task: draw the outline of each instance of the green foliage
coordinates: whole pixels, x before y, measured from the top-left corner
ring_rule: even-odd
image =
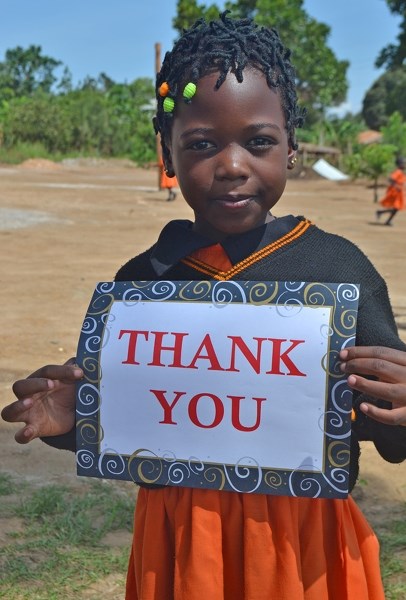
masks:
[[[345,167],[348,173],[354,178],[361,177],[365,177],[372,182],[372,187],[374,191],[374,201],[378,201],[378,194],[379,180],[383,175],[387,176],[389,172],[393,169],[396,152],[396,147],[388,144],[372,144],[362,148],[358,153],[345,157]]]
[[[69,156],[65,153],[60,153],[50,152],[39,142],[29,143],[31,142],[18,142],[10,147],[0,146],[0,163],[13,164],[19,164],[28,159],[37,158],[41,158],[56,161],[62,160],[64,157]]]
[[[3,118],[2,130],[3,134],[3,143],[6,149],[20,142],[41,143],[49,152],[62,151],[68,150],[70,141],[67,123],[67,115],[61,109],[59,102],[59,97],[39,91],[30,97],[15,98],[9,101],[6,113]]]
[[[16,486],[14,484],[10,475],[6,474],[0,473],[0,496],[5,496],[11,494],[16,490]]]
[[[197,19],[203,17],[208,20],[212,20],[218,18],[221,9],[215,4],[213,4],[208,7],[204,5],[198,5],[197,0],[177,0],[177,15],[173,18],[172,23],[174,29],[181,33],[183,29],[189,28]]]
[[[358,153],[354,153],[344,156],[343,163],[345,172],[350,175],[353,180],[355,180],[362,176],[362,155]]]
[[[52,74],[53,70],[59,63],[48,57],[41,56],[39,47],[31,47],[25,51],[19,48],[7,52],[6,62],[0,64],[0,153],[8,161],[14,162],[18,154],[23,154],[23,160],[27,157],[25,153],[31,148],[36,157],[39,148],[42,154],[92,154],[119,157],[132,157],[141,162],[148,162],[155,158],[156,142],[151,120],[151,110],[145,110],[155,95],[151,79],[138,79],[130,84],[117,84],[103,72],[96,78],[87,77],[78,88],[73,89],[70,71],[65,67],[59,84],[55,86],[59,94],[49,90],[56,80]],[[16,73],[30,72],[30,86],[26,89],[16,84],[9,94],[8,84],[2,87],[5,63],[12,72],[11,65],[19,60],[23,61],[19,69],[15,68]]]
[[[62,64],[61,62],[50,57],[42,55],[42,50],[40,46],[31,45],[27,49],[17,46],[16,48],[7,50],[5,56],[5,61],[0,64],[0,100],[16,97],[28,96],[39,90],[49,93],[53,85],[57,79],[54,73],[55,69]]]
[[[384,66],[389,69],[395,69],[403,66],[406,59],[406,0],[386,0],[388,6],[392,13],[399,15],[403,18],[400,25],[400,32],[397,38],[399,44],[390,44],[382,50],[376,61],[376,66],[380,67]]]
[[[394,145],[397,149],[397,154],[401,156],[406,156],[406,123],[399,112],[395,111],[388,119],[386,126],[382,127],[383,141],[384,143]]]
[[[321,120],[311,125],[306,124],[304,128],[298,131],[298,136],[299,142],[307,142],[324,146],[331,146],[338,149],[344,154],[351,154],[355,146],[357,145],[356,140],[358,134],[362,131],[364,127],[363,123],[350,115],[344,118],[340,118],[334,117]]]
[[[301,101],[308,109],[308,118],[309,122],[317,120],[319,114],[323,114],[327,107],[338,105],[345,99],[348,87],[346,76],[347,69],[350,64],[346,61],[339,61],[328,46],[328,38],[330,34],[330,27],[308,16],[303,7],[303,0],[258,0],[256,4],[258,11],[256,18],[257,22],[266,26],[274,26],[279,32],[283,41],[292,51],[292,59],[296,69],[298,94]]]
[[[404,100],[406,96],[406,68],[402,67],[388,71],[378,78],[367,92],[364,98],[362,112],[363,117],[368,126],[372,129],[378,130],[387,124],[390,116],[395,112],[399,112],[403,119],[406,120],[406,104]]]

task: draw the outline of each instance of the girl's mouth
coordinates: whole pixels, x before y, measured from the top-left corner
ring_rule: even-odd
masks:
[[[247,195],[227,195],[216,198],[216,202],[227,208],[232,210],[236,210],[247,207],[253,200],[253,196]]]

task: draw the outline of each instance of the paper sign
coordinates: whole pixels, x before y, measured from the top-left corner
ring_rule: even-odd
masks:
[[[86,316],[79,342],[77,359],[86,374],[77,391],[77,465],[78,475],[129,480],[147,483],[297,496],[344,498],[348,494],[352,393],[339,369],[338,352],[354,343],[359,290],[354,284],[226,281],[162,281],[158,282],[102,282],[97,285]]]

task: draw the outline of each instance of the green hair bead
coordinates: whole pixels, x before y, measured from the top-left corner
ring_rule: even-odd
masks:
[[[173,98],[166,96],[163,102],[163,109],[165,113],[170,113],[174,110],[175,102],[173,99]]]
[[[196,94],[197,87],[195,83],[189,82],[185,87],[183,91],[183,96],[186,102],[190,102],[191,98]]]

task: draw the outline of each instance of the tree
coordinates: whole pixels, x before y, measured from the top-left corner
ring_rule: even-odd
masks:
[[[363,100],[362,115],[367,125],[372,129],[378,130],[387,124],[390,116],[395,112],[399,112],[403,119],[406,119],[406,105],[404,101],[406,94],[406,68],[391,69],[378,78],[367,92]]]
[[[397,154],[400,156],[406,156],[406,123],[399,112],[394,112],[389,118],[386,126],[382,127],[383,141],[386,144],[391,144],[397,148]]]
[[[72,74],[68,67],[65,66],[63,71],[62,76],[58,84],[57,85],[57,90],[61,93],[63,94],[71,92],[73,89]]]
[[[40,46],[31,45],[27,49],[17,46],[16,48],[7,50],[5,56],[5,61],[0,64],[0,99],[6,99],[14,97],[18,97],[29,96],[39,90],[49,93],[53,85],[58,80],[54,74],[55,69],[63,63],[48,56],[42,55],[42,50]]]
[[[39,91],[30,97],[15,98],[9,101],[3,123],[4,146],[10,147],[20,142],[39,143],[49,152],[66,152],[70,147],[71,140],[70,135],[69,118],[65,111],[61,110],[61,106],[57,97]]]
[[[379,179],[393,168],[396,147],[388,144],[372,144],[361,149],[359,153],[347,157],[346,162],[347,171],[355,178],[360,176],[364,176],[372,182],[372,186],[374,193],[374,202],[378,202],[378,197]]]
[[[233,16],[244,18],[253,17],[259,24],[270,27],[275,27],[279,32],[283,42],[292,50],[294,63],[296,70],[299,100],[308,108],[308,122],[315,122],[323,115],[327,107],[338,105],[345,100],[348,87],[346,73],[349,63],[345,61],[339,61],[327,44],[330,31],[329,27],[308,16],[303,7],[303,0],[238,0],[234,2],[226,2],[226,8],[231,10]],[[177,0],[177,16],[172,23],[179,32],[184,27],[189,27],[196,18],[203,16],[209,18],[218,16],[220,10],[215,4],[208,7],[198,5],[196,0]]]
[[[184,29],[188,28],[198,19],[203,17],[209,20],[217,19],[221,10],[214,4],[208,7],[204,5],[198,5],[197,0],[177,0],[177,13],[172,22],[174,29],[181,33]]]
[[[342,154],[352,154],[354,145],[358,134],[362,131],[363,125],[355,116],[349,115],[344,118],[331,117],[323,122],[324,135],[325,137],[323,143],[329,146],[332,146],[339,149]]]
[[[402,21],[400,25],[400,32],[397,38],[398,40],[398,44],[390,44],[381,51],[375,63],[378,68],[383,66],[389,69],[396,69],[401,67],[404,65],[406,57],[406,0],[386,0],[389,8],[392,13],[402,16]]]

